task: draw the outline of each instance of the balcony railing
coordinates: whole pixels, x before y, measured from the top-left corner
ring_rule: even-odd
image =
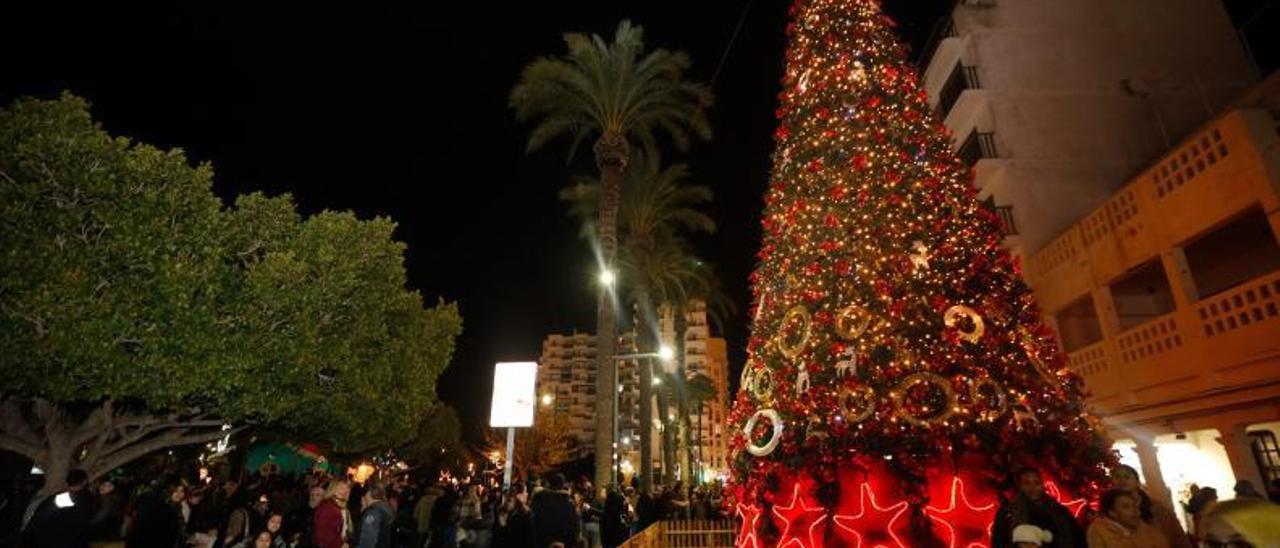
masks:
[[[921,54],[917,61],[917,66],[922,73],[928,66],[942,41],[948,38],[954,37],[958,35],[954,20],[952,16],[949,14],[936,24],[924,46],[921,50]]]
[[[939,98],[937,106],[937,112],[942,119],[947,116],[965,90],[981,88],[977,72],[977,67],[957,64],[939,92]]]
[[[989,132],[979,132],[975,131],[970,133],[966,139],[956,152],[957,157],[961,159],[966,165],[972,167],[980,160],[986,158],[993,158],[997,157],[997,153],[993,133]]]

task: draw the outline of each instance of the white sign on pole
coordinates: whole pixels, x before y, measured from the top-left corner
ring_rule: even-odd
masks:
[[[533,425],[535,405],[536,378],[537,364],[533,362],[501,362],[496,364],[492,397],[490,427],[529,427]]]

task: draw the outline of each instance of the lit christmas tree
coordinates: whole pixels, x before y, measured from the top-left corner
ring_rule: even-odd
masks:
[[[1106,465],[1115,460],[1096,420],[1085,413],[1081,379],[1064,368],[1064,358],[1002,241],[1001,221],[977,201],[970,170],[950,150],[948,133],[934,115],[888,19],[873,0],[802,0],[793,5],[771,183],[766,198],[763,245],[752,281],[755,303],[748,357],[731,420],[739,432],[734,441],[734,513],[742,521],[739,546],[988,546],[992,521],[1015,466],[1032,466],[1042,470],[1048,493],[1078,513],[1101,486]]]

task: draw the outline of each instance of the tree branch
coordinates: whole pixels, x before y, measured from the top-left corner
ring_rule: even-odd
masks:
[[[145,455],[158,450],[173,447],[210,442],[239,431],[246,428],[242,426],[226,430],[222,430],[193,434],[188,434],[188,428],[178,428],[138,443],[123,447],[114,452],[92,460],[92,464],[86,467],[89,477],[93,479]]]

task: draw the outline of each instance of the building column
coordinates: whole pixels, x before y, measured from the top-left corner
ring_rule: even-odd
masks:
[[[1167,506],[1171,509],[1175,508],[1171,491],[1164,479],[1159,463],[1156,447],[1152,438],[1146,437],[1135,437],[1135,450],[1139,459],[1148,494],[1152,499]]]
[[[1199,294],[1183,249],[1178,246],[1161,252],[1161,261],[1177,308],[1182,309],[1188,307],[1199,300]]]
[[[1236,480],[1249,480],[1259,492],[1264,492],[1265,486],[1255,460],[1252,450],[1250,436],[1246,433],[1246,424],[1235,424],[1219,429],[1220,435],[1217,440],[1224,448]],[[1221,499],[1227,498],[1224,494],[1220,494]]]

